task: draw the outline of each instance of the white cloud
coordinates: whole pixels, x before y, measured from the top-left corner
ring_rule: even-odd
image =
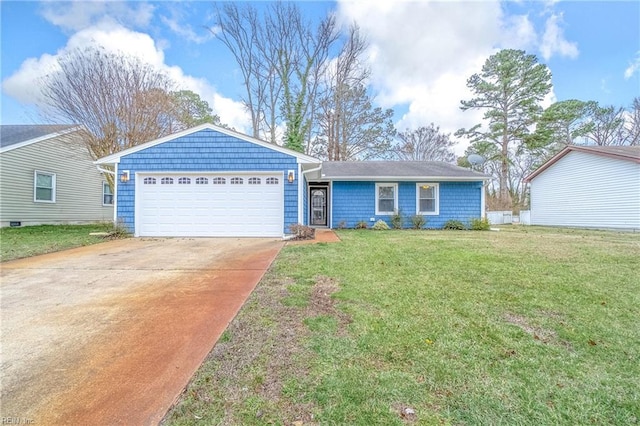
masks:
[[[242,103],[221,96],[211,84],[204,79],[186,75],[180,67],[166,65],[164,53],[148,34],[130,30],[112,22],[103,20],[97,25],[83,29],[70,37],[65,47],[61,49],[54,55],[44,54],[38,58],[30,58],[24,61],[19,69],[15,73],[3,80],[2,84],[3,92],[24,104],[38,105],[42,103],[41,93],[38,85],[47,74],[56,70],[58,59],[68,53],[78,49],[82,50],[92,46],[102,46],[106,51],[133,56],[165,73],[176,82],[179,88],[191,90],[198,94],[209,103],[215,114],[219,115],[222,122],[234,127],[239,131],[243,132],[247,130],[249,121]]]
[[[629,79],[636,73],[640,70],[640,51],[638,51],[636,55],[636,57],[634,61],[630,63],[629,67],[625,69],[624,76],[625,80]]]
[[[116,22],[122,25],[135,28],[144,28],[150,23],[155,8],[151,4],[144,2],[105,1],[95,0],[76,0],[72,1],[44,1],[41,6],[41,13],[44,18],[53,24],[65,30],[74,32],[85,29],[104,21]]]
[[[542,42],[540,47],[540,51],[544,59],[548,61],[553,56],[556,54],[574,59],[578,56],[579,51],[576,43],[567,41],[564,36],[564,32],[560,25],[562,24],[563,20],[562,14],[557,14],[553,13],[546,21],[544,33],[542,37]]]

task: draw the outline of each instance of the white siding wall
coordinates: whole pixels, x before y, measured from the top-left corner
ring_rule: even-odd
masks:
[[[596,155],[573,151],[569,153],[532,180],[530,185],[531,195],[531,224],[538,225],[633,229],[640,229],[640,164]]]
[[[87,223],[113,220],[113,208],[102,206],[102,188],[103,176],[96,168],[83,145],[72,143],[68,135],[60,139],[50,139],[5,152],[0,155],[0,226],[8,226],[10,221],[20,221],[24,225],[75,223]],[[34,202],[34,170],[56,174],[56,203],[44,203]]]

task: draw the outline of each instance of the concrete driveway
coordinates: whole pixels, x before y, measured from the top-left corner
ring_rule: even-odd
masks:
[[[115,241],[1,264],[0,302],[1,308],[1,417],[17,419],[23,424],[147,425],[159,422],[277,255],[283,243],[272,239],[204,239],[131,239]]]

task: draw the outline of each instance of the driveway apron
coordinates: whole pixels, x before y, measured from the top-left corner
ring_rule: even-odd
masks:
[[[1,398],[0,415],[22,424],[151,425],[159,422],[267,270],[283,245],[282,241],[270,239],[131,239],[115,241],[1,264],[0,302],[1,312]]]

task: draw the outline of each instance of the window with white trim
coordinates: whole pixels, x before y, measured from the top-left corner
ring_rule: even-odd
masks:
[[[278,184],[278,178],[274,177],[270,177],[266,178],[266,184]]]
[[[426,215],[439,215],[439,184],[435,183],[416,183],[416,198],[417,214]]]
[[[34,173],[34,202],[44,202],[55,203],[56,199],[56,174],[44,172],[36,171]]]
[[[161,180],[161,184],[173,184],[173,181],[174,179],[170,177],[163,177]]]
[[[226,182],[225,178],[221,177],[216,177],[212,179],[212,184],[225,184]]]
[[[188,177],[180,177],[178,180],[178,184],[189,184],[191,183],[191,179]]]
[[[152,177],[146,177],[143,182],[145,183],[143,184],[156,184],[156,178]]]
[[[261,184],[261,179],[258,177],[252,177],[248,179],[248,184]]]
[[[243,184],[243,179],[239,177],[232,177],[230,181],[231,184]]]
[[[375,206],[376,209],[375,214],[380,215],[394,214],[398,209],[398,193],[397,195],[398,185],[395,183],[376,183]]]
[[[202,184],[208,184],[208,178],[204,177],[198,177],[195,182],[197,185]]]
[[[114,201],[113,200],[113,193],[110,186],[107,182],[103,182],[103,205],[108,206],[109,206],[113,205]]]

